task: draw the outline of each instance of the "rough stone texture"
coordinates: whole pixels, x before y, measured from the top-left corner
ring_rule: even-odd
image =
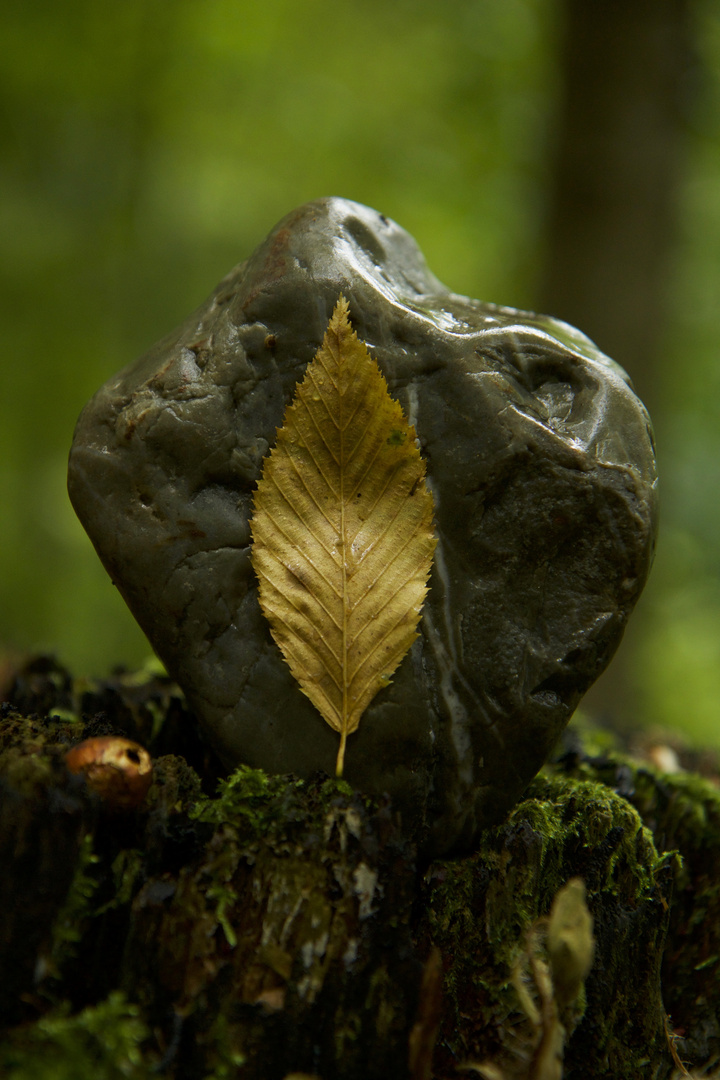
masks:
[[[376,795],[388,790],[410,829],[435,853],[468,844],[480,826],[500,818],[538,770],[585,690],[608,664],[647,576],[653,546],[657,483],[648,417],[621,370],[577,330],[552,319],[451,294],[428,270],[413,239],[374,210],[339,199],[323,199],[294,210],[183,325],[100,389],[80,417],[70,458],[69,489],[74,506],[114,581],[227,765],[240,762],[302,776],[333,768],[338,739],[300,691],[271,636],[259,606],[250,560],[248,516],[261,465],[305,367],[317,349],[339,293],[348,297],[354,327],[370,347],[418,434],[435,500],[438,547],[419,639],[349,740],[345,775],[354,786]]]

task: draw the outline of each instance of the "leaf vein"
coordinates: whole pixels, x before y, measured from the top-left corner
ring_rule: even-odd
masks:
[[[272,515],[270,511],[265,508],[265,512],[279,533],[283,535],[290,546],[303,558],[307,561],[335,594],[340,599],[341,595],[335,586],[315,563],[306,552],[302,550],[277,522]],[[294,573],[290,566],[285,567],[292,573]],[[268,544],[268,550],[271,550]]]
[[[328,674],[339,690],[341,689],[340,685],[330,669],[325,664],[321,655],[315,646],[305,637],[298,635],[282,616],[281,614],[276,611],[274,613],[276,620],[283,625],[288,633],[294,637],[299,637],[301,643],[314,654],[322,666],[324,671]],[[305,658],[298,654],[297,650],[292,647],[286,639],[284,642],[284,649],[295,657],[297,663],[301,666],[307,667],[307,662]]]
[[[295,609],[311,626],[315,625],[306,613],[305,614],[288,593],[282,590],[279,585],[260,569],[259,574],[261,573],[268,585],[278,596],[292,604]],[[338,631],[340,630],[340,624],[318,595],[308,590],[309,597],[319,605],[326,613]],[[268,553],[276,562],[280,566],[284,568],[295,576],[293,572],[274,551],[268,549]],[[326,635],[320,634],[338,663],[342,666],[341,661],[327,639]]]
[[[328,557],[337,566],[337,561],[333,553],[311,527],[290,498],[282,489],[278,483],[277,476],[273,474],[270,479],[281,497],[286,504],[292,511],[300,524],[301,528],[312,536],[319,548],[325,551]],[[297,550],[301,550],[294,541],[290,541]],[[333,523],[327,519],[332,528],[335,529]]]
[[[421,563],[413,567],[412,571],[407,575],[401,584],[397,586],[387,599],[379,608],[375,609],[369,617],[368,616],[355,634],[352,641],[349,646],[350,649],[355,641],[374,619],[376,619],[406,586],[417,577]],[[360,598],[356,605],[355,612],[368,600],[373,598],[373,591],[377,583],[379,575],[368,588],[364,596]],[[427,588],[426,579],[422,584],[425,589]],[[394,558],[387,568],[396,560]]]

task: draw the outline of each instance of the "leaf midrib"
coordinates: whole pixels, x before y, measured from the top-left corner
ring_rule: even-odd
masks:
[[[337,383],[339,399],[339,417],[340,489],[341,537],[342,605],[342,662],[341,666],[342,692],[341,741],[336,768],[337,775],[342,775],[348,724],[348,677],[347,626],[348,620],[347,565],[347,549],[345,491],[345,448],[346,426],[344,422],[344,396],[341,379],[343,362],[348,363],[343,357],[338,333],[334,335],[334,343],[336,351]]]

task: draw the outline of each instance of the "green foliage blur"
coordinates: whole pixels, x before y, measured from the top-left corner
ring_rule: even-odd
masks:
[[[720,8],[711,0],[692,3],[697,64],[691,110],[685,117],[686,163],[680,202],[680,218],[669,292],[669,323],[656,378],[658,405],[653,418],[657,437],[661,496],[660,535],[657,558],[646,590],[621,648],[629,650],[640,718],[647,724],[677,730],[693,742],[720,747]]]
[[[3,348],[0,415],[0,646],[50,650],[79,673],[104,674],[115,664],[139,665],[150,651],[73,515],[65,491],[66,458],[78,412],[99,386],[182,320],[291,208],[321,195],[340,195],[366,203],[398,221],[416,237],[433,271],[456,292],[532,309],[539,273],[559,83],[559,4],[554,0],[271,0],[120,0],[116,3],[13,1],[4,17],[0,99],[5,130],[0,155],[0,259]],[[654,580],[636,620],[632,668],[642,712],[652,722],[696,728],[698,738],[720,742],[720,373],[715,344],[720,338],[717,258],[720,251],[720,15],[712,0],[697,0],[695,18],[706,85],[686,123],[689,155],[674,273],[672,326],[658,378],[667,406],[662,418],[663,535]]]

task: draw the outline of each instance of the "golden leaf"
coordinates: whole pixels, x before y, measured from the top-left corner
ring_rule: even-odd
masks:
[[[254,499],[252,562],[259,581],[259,600],[272,634],[300,687],[332,728],[341,734],[336,773],[342,775],[347,735],[356,730],[366,706],[389,679],[415,640],[434,549],[432,498],[425,485],[425,466],[415,442],[415,430],[406,423],[400,404],[390,396],[382,373],[350,326],[347,301],[339,297],[321,347],[307,368],[265,463]]]

